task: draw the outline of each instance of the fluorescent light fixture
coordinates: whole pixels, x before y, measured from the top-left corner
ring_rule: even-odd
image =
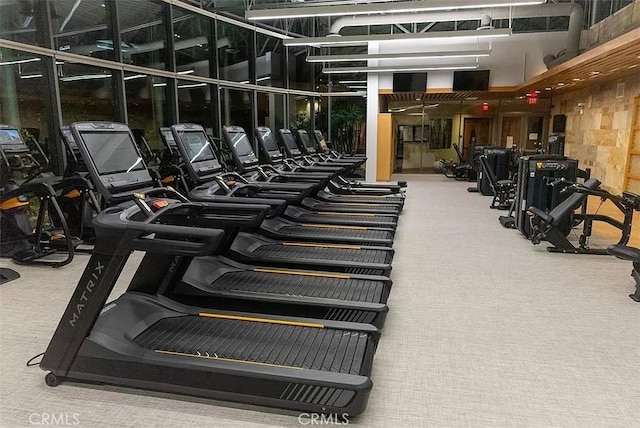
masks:
[[[343,36],[338,35],[323,37],[306,37],[283,40],[284,46],[314,46],[318,47],[341,46],[366,46],[370,42],[382,42],[405,41],[439,39],[470,39],[487,38],[506,37],[512,35],[512,30],[508,28],[506,29],[470,30],[429,32],[423,33],[407,33],[365,35]]]
[[[256,82],[267,81],[265,80],[269,80],[272,78],[269,76],[264,76],[266,77],[261,77],[256,79]]]
[[[182,75],[190,74],[194,73],[195,70],[193,69],[189,69],[191,70],[179,71],[176,73]]]
[[[167,83],[154,83],[153,86],[156,87],[166,87],[167,85]]]
[[[351,89],[367,89],[367,86],[359,86],[353,85],[355,86],[347,86]]]
[[[83,75],[71,76],[63,77],[59,80],[66,82],[74,81],[87,80],[100,79],[107,78],[111,77],[111,74],[86,74],[88,75]]]
[[[339,80],[338,83],[341,84],[365,84],[368,82],[365,80]]]
[[[178,85],[177,87],[178,89],[193,88],[198,87],[202,87],[207,85],[207,83],[198,83],[194,84],[190,84]]]
[[[420,71],[451,70],[455,70],[476,69],[480,67],[476,64],[472,65],[453,65],[431,66],[418,65],[414,66],[393,66],[361,67],[345,67],[323,68],[322,72],[326,74],[338,74],[361,73],[372,73],[395,72]]]
[[[0,66],[6,65],[10,65],[27,63],[41,61],[41,59],[39,58],[28,58],[30,59],[25,59],[9,61],[0,62]]]
[[[41,74],[32,74],[30,75],[21,75],[20,77],[21,79],[25,79],[40,78],[44,76]]]
[[[327,16],[350,16],[382,13],[386,14],[411,12],[444,11],[459,9],[470,9],[517,6],[538,5],[546,2],[546,0],[488,0],[484,1],[470,0],[422,0],[420,1],[375,3],[339,6],[318,6],[253,10],[245,11],[245,18],[249,20],[266,20],[300,18]]]
[[[141,78],[147,77],[145,76],[147,75],[140,74],[134,74],[136,75],[126,76],[124,78],[125,81]]]
[[[410,53],[367,54],[337,55],[308,56],[306,61],[311,63],[320,62],[346,62],[372,60],[400,60],[423,59],[456,58],[463,58],[486,57],[491,55],[491,49],[485,50],[455,51]]]
[[[347,91],[345,92],[330,92],[322,93],[321,96],[335,97],[352,96],[366,96],[368,92],[364,91]]]

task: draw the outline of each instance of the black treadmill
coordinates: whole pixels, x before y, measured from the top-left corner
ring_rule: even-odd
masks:
[[[189,195],[191,199],[205,202],[212,201],[215,195],[228,196],[243,196],[263,198],[284,198],[290,203],[298,203],[305,198],[305,193],[294,193],[300,197],[293,197],[291,191],[311,188],[312,184],[269,183],[250,183],[243,177],[236,174],[221,174],[222,168],[204,130],[200,125],[190,124],[178,124],[171,127],[171,141],[182,155],[184,167],[193,182],[204,184]],[[303,241],[383,246],[388,247],[392,246],[395,226],[386,228],[355,225],[338,225],[301,222],[279,217],[271,217],[261,224],[259,233],[270,238]]]
[[[176,152],[181,153],[183,166],[192,180],[203,184],[195,187],[188,193],[191,199],[207,202],[219,195],[239,195],[264,198],[284,198],[291,204],[301,204],[303,207],[289,205],[282,215],[288,219],[300,223],[320,225],[316,230],[319,235],[325,235],[330,231],[324,230],[331,225],[347,226],[357,228],[380,228],[396,230],[398,215],[393,212],[364,212],[364,204],[323,203],[312,198],[297,199],[297,196],[292,199],[287,193],[294,189],[299,196],[301,183],[261,182],[248,182],[246,178],[235,173],[220,173],[221,167],[201,126],[193,124],[180,124],[168,129],[161,129],[165,143],[172,146]],[[202,160],[198,158],[192,162],[193,154],[201,151],[199,157],[206,153]],[[373,240],[386,239],[387,234],[376,234]],[[363,235],[362,229],[352,229],[361,231],[355,233],[361,243]],[[244,141],[248,145],[244,131],[241,132],[244,138],[236,140],[238,143]],[[258,186],[257,190],[245,193],[252,186]],[[312,209],[320,203],[325,209]],[[231,150],[238,150],[241,145],[237,144]],[[311,184],[306,183],[303,187],[307,190]],[[191,146],[199,149],[192,151]],[[213,179],[218,185],[211,184]],[[341,205],[350,205],[347,209]]]
[[[226,253],[240,230],[255,230],[264,219],[264,215],[250,222],[246,219],[257,209],[261,214],[265,208],[269,210],[266,215],[272,214],[282,201],[270,200],[256,208],[256,204],[264,200],[241,198],[218,197],[213,205],[209,206],[207,217],[200,213],[191,217],[165,214],[164,218],[180,226],[197,225],[200,220],[215,220],[215,226],[225,230],[224,238],[211,257],[189,258],[170,255],[146,254],[133,282],[137,284],[134,290],[161,294],[181,302],[209,308],[233,309],[263,313],[311,317],[330,320],[344,320],[367,323],[382,327],[388,310],[386,303],[392,282],[386,277],[354,273],[350,274],[248,266],[218,255]],[[121,173],[138,164],[139,154],[131,139],[126,125],[105,123],[74,123],[80,155],[86,162],[88,172],[105,199],[111,203],[118,202],[132,204],[132,197],[140,209],[133,220],[143,221],[168,204],[166,197],[188,201],[176,191],[162,187],[156,189],[147,169],[137,169],[127,174]],[[148,291],[149,284],[161,284],[159,290]],[[129,180],[127,185],[112,186],[124,179]]]
[[[242,232],[235,239],[227,252],[228,257],[239,261],[268,266],[275,266],[296,269],[304,269],[389,276],[394,251],[386,247],[323,243],[281,241]],[[80,122],[72,125],[71,129],[84,157],[102,178],[94,184],[108,202],[118,202],[140,191],[141,186],[148,182],[148,188],[153,187],[155,183],[151,178],[144,162],[132,139],[129,128],[121,124],[105,122]],[[122,162],[130,162],[128,167],[123,169]]]
[[[184,203],[168,200],[148,217],[140,214],[149,207],[137,198],[137,205],[110,207],[95,218],[97,244],[40,364],[41,369],[49,371],[44,379],[49,386],[56,386],[65,380],[117,385],[311,412],[356,415],[364,411],[372,385],[370,377],[373,358],[379,334],[375,327],[364,324],[207,309],[185,305],[156,294],[162,283],[137,275],[125,293],[113,302],[105,303],[133,250],[144,251],[150,256],[194,257],[210,254],[224,241],[225,232],[215,228],[219,217],[214,204]],[[247,221],[253,221],[265,212],[255,217],[243,215]],[[188,227],[176,224],[191,223]]]
[[[400,210],[404,206],[404,194],[368,195],[336,195],[325,191],[321,191],[316,196],[317,198],[329,202],[348,202],[382,204],[396,204]],[[288,157],[294,161],[304,156],[296,144],[295,139],[290,130],[286,129],[280,129],[279,134]]]
[[[367,213],[396,214],[400,212],[400,207],[396,204],[383,204],[352,202],[328,202],[314,198],[307,198],[302,201],[302,206],[308,209],[316,211],[353,212]],[[272,174],[291,174],[285,177],[295,177],[296,172],[285,172],[280,169],[284,161],[284,157],[280,151],[276,142],[275,136],[268,127],[258,127],[256,130],[256,136],[262,156],[271,164],[270,167],[274,169]],[[269,178],[269,171],[268,166],[264,165],[260,167],[266,172],[265,178]],[[329,185],[334,180],[329,180],[325,185]],[[340,179],[339,175],[336,179]],[[350,183],[346,182],[347,186]]]

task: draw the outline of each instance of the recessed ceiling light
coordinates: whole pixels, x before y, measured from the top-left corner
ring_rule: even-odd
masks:
[[[563,86],[566,84],[561,82],[556,85],[558,86]]]
[[[593,75],[597,75],[601,73],[598,71],[592,71],[591,74]]]
[[[545,90],[549,91],[553,89],[551,87],[547,87],[546,86]]]
[[[478,99],[478,97],[466,97],[465,100],[473,101]]]
[[[542,92],[538,90],[533,91],[537,94],[540,94]]]
[[[582,80],[579,78],[573,78],[573,82],[574,80],[576,82]]]

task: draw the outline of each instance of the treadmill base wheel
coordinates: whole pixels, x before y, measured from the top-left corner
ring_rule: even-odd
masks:
[[[45,375],[45,382],[48,386],[52,387],[56,387],[57,386],[61,383],[61,379],[53,373],[50,372]]]

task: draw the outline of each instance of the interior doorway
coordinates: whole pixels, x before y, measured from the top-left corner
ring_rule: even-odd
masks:
[[[522,142],[522,116],[505,116],[502,120],[502,127],[501,136],[500,140],[499,145],[503,147],[515,147],[522,148],[521,144]]]
[[[490,130],[491,118],[464,118],[463,139],[463,154],[465,159],[471,159],[469,149],[470,151],[472,136],[475,140],[475,145],[490,145]]]

